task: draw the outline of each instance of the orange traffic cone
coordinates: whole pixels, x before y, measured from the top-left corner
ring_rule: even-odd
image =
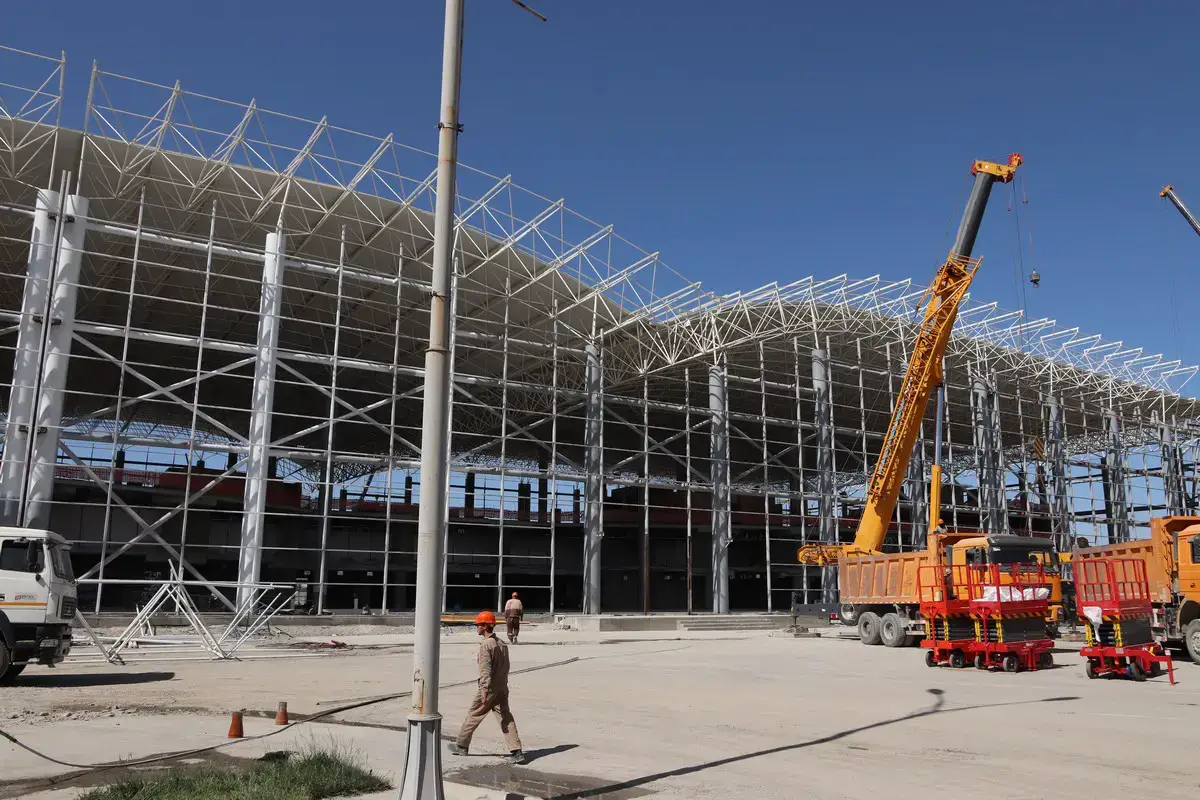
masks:
[[[278,704],[277,713],[275,719],[275,724],[279,726],[285,726],[289,724],[288,710],[286,701],[280,701]]]
[[[240,710],[232,712],[230,727],[228,731],[227,738],[244,738],[243,718],[243,714]]]

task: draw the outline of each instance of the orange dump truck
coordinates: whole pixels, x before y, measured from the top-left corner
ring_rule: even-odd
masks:
[[[919,609],[920,604],[918,579],[921,567],[927,565],[981,565],[996,564],[1001,566],[1041,564],[1047,568],[1052,616],[1047,622],[1056,626],[1062,602],[1061,579],[1056,573],[1057,563],[1051,540],[1045,538],[999,534],[985,535],[977,533],[946,533],[930,535],[930,549],[916,552],[849,556],[838,559],[839,616],[844,624],[856,625],[863,644],[896,647],[913,645],[925,631]]]
[[[1144,560],[1153,605],[1152,630],[1157,640],[1169,646],[1183,647],[1194,662],[1200,664],[1200,517],[1176,517],[1152,518],[1150,539],[1081,549],[1075,552],[1074,559],[1082,560],[1107,557]]]

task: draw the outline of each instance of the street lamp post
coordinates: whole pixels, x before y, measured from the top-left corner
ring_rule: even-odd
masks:
[[[450,341],[452,302],[452,255],[454,239],[457,153],[464,11],[464,0],[446,0],[433,251],[429,337],[425,363],[421,452],[412,702],[408,723],[406,758],[400,800],[444,800],[440,743],[441,717],[438,707],[444,548],[447,534],[451,372]],[[545,22],[545,17],[518,0],[512,2]]]
[[[440,735],[441,717],[438,708],[439,658],[444,549],[447,526],[447,479],[449,455],[449,406],[451,386],[450,334],[452,299],[452,260],[456,174],[464,0],[446,0],[434,235],[429,341],[425,361],[419,504],[412,705],[408,718],[407,751],[400,800],[443,800]]]

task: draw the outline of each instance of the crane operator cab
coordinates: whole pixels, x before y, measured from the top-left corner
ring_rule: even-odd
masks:
[[[1048,626],[1055,631],[1062,616],[1063,601],[1061,567],[1051,539],[1046,538],[1005,534],[969,535],[965,538],[946,535],[942,552],[946,567],[999,565],[1002,580],[1006,569],[1011,572],[1013,566],[1029,565],[1043,567],[1050,592]]]

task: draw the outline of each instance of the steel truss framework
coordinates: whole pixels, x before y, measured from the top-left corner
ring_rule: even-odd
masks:
[[[93,69],[81,131],[61,125],[63,60],[0,48],[0,346],[6,417],[0,492],[9,520],[52,527],[70,537],[95,610],[131,604],[130,583],[153,587],[175,568],[230,610],[229,581],[306,583],[316,608],[411,607],[423,346],[432,244],[434,156],[396,142],[313,121]],[[922,288],[908,281],[817,277],[718,296],[601,226],[504,178],[463,169],[458,200],[451,503],[447,606],[499,604],[515,587],[532,607],[621,610],[766,608],[831,599],[828,577],[793,563],[798,543],[849,536],[917,323]],[[1141,536],[1150,515],[1195,508],[1200,439],[1196,401],[1182,393],[1197,368],[968,298],[946,356],[945,520],[952,528],[994,527],[1105,540]],[[916,548],[929,515],[926,480],[933,457],[931,429],[919,444],[889,547]]]

